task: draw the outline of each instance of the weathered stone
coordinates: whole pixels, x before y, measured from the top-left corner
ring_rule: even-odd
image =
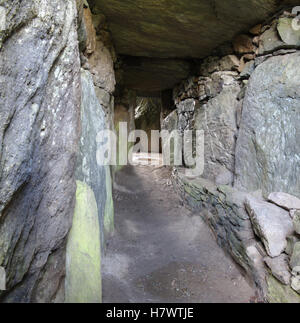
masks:
[[[115,85],[116,83],[115,79],[114,66],[113,60],[110,52],[108,48],[104,44],[101,40],[97,39],[95,49],[93,53],[89,58],[89,63],[91,72],[93,76],[94,84],[99,87],[104,89],[109,93],[113,93],[115,89]]]
[[[300,293],[300,276],[295,276],[297,277],[292,277],[291,282],[291,286],[299,295]]]
[[[279,256],[285,249],[287,245],[286,239],[288,235],[292,234],[293,230],[292,221],[287,211],[285,211],[271,204],[257,199],[249,196],[245,202],[246,209],[251,219],[253,226],[254,230],[257,235],[263,242],[269,256],[273,258]]]
[[[208,103],[200,106],[196,109],[195,113],[194,130],[203,130],[205,135],[204,150],[205,160],[204,173],[204,177],[213,181],[217,181],[221,184],[232,184],[232,175],[234,168],[235,136],[237,132],[236,115],[236,111],[238,103],[237,98],[240,88],[238,83],[231,75],[228,82],[228,75],[223,75],[222,80],[220,83],[221,89],[220,93],[214,98],[208,101]],[[219,179],[225,175],[227,179],[225,182]],[[231,179],[230,183],[227,182]]]
[[[297,139],[300,135],[300,115],[299,111],[300,101],[300,59],[299,53],[281,56],[271,57],[257,67],[251,75],[243,105],[243,111],[241,124],[237,142],[236,153],[235,186],[241,189],[253,191],[261,188],[266,196],[272,192],[285,192],[300,197],[300,178],[294,175],[300,173],[300,164],[297,156],[300,155],[300,148]]]
[[[118,53],[125,55],[132,55],[144,57],[184,58],[188,57],[199,58],[209,56],[213,49],[233,39],[237,34],[249,29],[266,18],[276,10],[277,4],[276,0],[239,0],[238,14],[235,1],[228,2],[220,1],[211,2],[206,0],[195,0],[191,1],[173,0],[171,4],[163,1],[144,0],[138,4],[131,1],[109,0],[93,0],[88,2],[92,5],[92,10],[95,14],[102,13],[107,17]]]
[[[225,71],[238,70],[240,63],[238,58],[234,55],[227,55],[221,59],[219,63],[221,72],[222,71]]]
[[[280,192],[274,192],[270,194],[269,193],[268,200],[273,203],[289,211],[293,209],[299,209],[300,211],[300,199],[299,199],[296,197],[286,193]]]
[[[5,39],[0,52],[0,145],[1,149],[0,154],[0,266],[5,268],[7,275],[7,292],[0,296],[1,300],[7,302],[60,302],[64,300],[65,255],[66,237],[71,225],[73,214],[76,188],[74,175],[78,145],[80,101],[80,63],[78,50],[76,2],[59,0],[41,1],[23,0],[25,1],[0,1],[0,6],[7,9]]]
[[[267,278],[268,289],[268,293],[267,297],[269,303],[300,303],[300,296],[289,286],[284,285],[282,284],[276,279],[271,275]]]
[[[297,210],[294,215],[293,220],[293,224],[295,232],[300,235],[300,210]]]
[[[297,242],[294,246],[294,247],[290,261],[290,266],[292,270],[296,267],[300,266],[300,242]]]
[[[295,244],[300,240],[297,237],[292,235],[293,236],[288,236],[287,239],[287,246],[285,250],[285,253],[289,255],[290,256],[292,255],[294,248]]]
[[[83,182],[77,181],[76,203],[73,220],[72,227],[68,236],[66,263],[66,303],[101,303],[102,298],[101,295],[102,290],[101,285],[101,257],[100,234],[100,229],[97,206],[94,194],[91,188]]]
[[[255,63],[253,59],[252,61],[250,61],[246,63],[245,64],[240,74],[240,77],[243,78],[249,78],[255,69]]]
[[[277,28],[276,30],[276,25],[274,24],[260,36],[258,54],[261,55],[272,53],[272,52],[281,48],[285,48],[287,45],[283,42],[281,40],[278,35]]]
[[[272,275],[285,285],[289,285],[291,279],[291,275],[288,264],[288,257],[283,254],[278,257],[274,258],[266,257],[264,260],[267,265],[270,269],[272,273]]]
[[[292,26],[292,24],[293,18],[280,18],[278,21],[277,29],[280,36],[283,42],[287,44],[287,45],[300,46],[300,30],[295,30]]]
[[[84,47],[85,47],[85,53],[88,55],[90,55],[95,52],[96,46],[96,31],[93,24],[92,16],[91,12],[89,8],[84,8],[83,15],[83,22],[85,27],[86,35],[86,43]]]
[[[248,194],[243,192],[238,191],[228,185],[217,186],[211,181],[201,178],[191,179],[186,177],[183,170],[179,169],[174,172],[172,179],[174,186],[186,204],[201,216],[210,227],[216,236],[219,245],[225,248],[232,256],[247,272],[255,281],[261,292],[264,288],[265,282],[265,266],[263,260],[263,256],[261,256],[256,246],[254,235],[249,217],[244,207],[244,201]]]
[[[214,56],[210,56],[203,60],[203,61],[200,68],[200,75],[203,76],[209,76],[213,73],[217,71],[220,71],[220,61],[219,57]]]
[[[106,166],[98,164],[99,160],[97,158],[98,151],[104,150],[105,146],[103,142],[99,141],[98,134],[107,128],[104,111],[97,98],[91,73],[82,69],[81,74],[82,95],[81,100],[81,128],[80,149],[77,160],[76,178],[90,186],[94,193],[98,208],[98,214],[100,226],[100,231],[103,248],[105,246],[104,227],[104,217],[106,208],[106,204],[110,205],[112,197],[111,194],[111,187],[106,187],[107,181],[110,181],[105,177],[111,174],[106,170]],[[113,222],[113,213],[108,216]],[[104,139],[102,134],[101,139]]]
[[[252,42],[252,38],[247,35],[242,34],[240,35],[239,35],[234,39],[233,44],[234,51],[239,54],[253,53],[255,50],[256,49]]]
[[[259,24],[255,26],[249,30],[250,33],[254,35],[259,35],[261,33],[262,25],[263,24]]]

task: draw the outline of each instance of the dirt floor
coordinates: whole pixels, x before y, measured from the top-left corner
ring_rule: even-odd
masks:
[[[199,215],[193,214],[183,206],[180,200],[172,188],[169,178],[169,170],[163,167],[143,166],[127,166],[117,174],[114,196],[115,202],[115,222],[116,230],[114,236],[110,240],[102,263],[103,285],[103,302],[123,303],[147,303],[190,302],[194,303],[229,302],[249,302],[255,293],[243,276],[235,264],[216,243],[212,234]]]

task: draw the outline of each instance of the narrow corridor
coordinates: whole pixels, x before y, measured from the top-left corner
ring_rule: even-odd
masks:
[[[249,285],[235,264],[216,243],[212,234],[199,215],[193,214],[181,204],[169,180],[170,176],[169,170],[163,167],[145,166],[140,165],[135,167],[129,166],[117,173],[114,197],[115,201],[116,232],[109,242],[102,264],[103,276],[103,301],[116,303],[123,302],[131,303],[142,302],[174,302],[178,303],[193,302],[197,303],[208,302],[249,302],[254,295],[254,291]]]

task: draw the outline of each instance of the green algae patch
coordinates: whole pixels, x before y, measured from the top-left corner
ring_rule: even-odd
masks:
[[[66,261],[66,303],[101,303],[102,299],[101,290],[102,292],[101,275],[101,256],[100,229],[97,206],[94,193],[88,185],[77,180],[76,203],[72,226],[68,237]]]
[[[282,284],[276,279],[272,276],[270,275],[267,280],[268,286],[268,299],[269,303],[300,303],[300,296],[296,292],[292,290],[290,286],[286,286]]]

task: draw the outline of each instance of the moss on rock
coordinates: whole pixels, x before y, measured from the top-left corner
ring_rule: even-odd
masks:
[[[282,284],[276,279],[271,275],[267,278],[268,290],[268,301],[271,303],[300,303],[300,295],[293,291],[290,286],[286,286]]]
[[[66,303],[100,303],[102,299],[101,290],[101,257],[100,230],[97,206],[94,194],[91,188],[86,184],[77,180],[76,203],[72,227],[68,237],[67,247],[66,270]]]

